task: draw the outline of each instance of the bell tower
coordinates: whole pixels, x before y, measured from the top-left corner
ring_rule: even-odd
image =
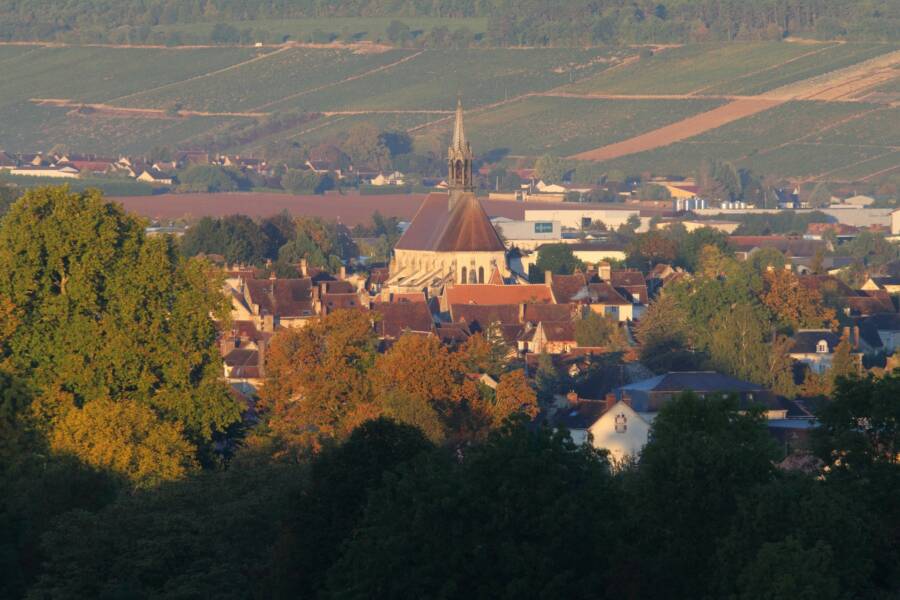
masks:
[[[473,155],[470,144],[466,140],[463,121],[463,111],[461,98],[458,98],[453,136],[448,153],[448,185],[450,193],[450,202],[451,208],[456,196],[463,192],[474,192],[473,167]]]

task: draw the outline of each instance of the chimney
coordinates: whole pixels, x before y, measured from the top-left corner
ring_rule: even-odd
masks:
[[[269,277],[270,281],[275,281],[277,278],[277,276],[274,270],[272,270]]]
[[[617,401],[615,394],[612,391],[605,395],[606,411],[611,410]]]
[[[299,268],[301,277],[305,278],[309,276],[308,273],[308,262],[306,258],[301,258],[299,264]]]
[[[257,340],[258,354],[258,371],[261,378],[265,377],[265,367],[267,344],[265,337],[261,337],[261,338]]]
[[[526,307],[525,303],[520,303],[519,306],[519,323],[524,323],[525,321],[525,313]]]
[[[605,281],[609,281],[611,278],[611,266],[609,262],[605,261],[601,261],[598,265],[598,274],[601,280]]]
[[[553,281],[553,274],[551,270],[546,270],[545,273],[545,284],[549,286],[550,285],[552,285]]]
[[[578,405],[579,401],[579,397],[577,393],[572,389],[571,391],[567,393],[566,398],[568,402],[569,406],[573,407]]]
[[[342,265],[340,268],[339,273],[339,280],[343,281],[344,280],[345,280],[347,276],[346,271],[346,267]]]

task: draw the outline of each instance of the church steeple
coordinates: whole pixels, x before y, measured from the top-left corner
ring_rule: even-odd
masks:
[[[461,98],[458,98],[452,142],[448,152],[448,184],[450,192],[450,201],[451,207],[457,195],[462,192],[474,192],[473,172],[473,154],[470,145],[466,139],[463,120],[463,111]]]

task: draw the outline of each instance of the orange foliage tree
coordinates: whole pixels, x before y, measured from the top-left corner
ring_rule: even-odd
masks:
[[[498,426],[506,419],[514,414],[525,414],[532,418],[536,416],[539,411],[536,392],[526,378],[523,370],[514,370],[502,375],[496,389],[495,400],[490,406],[488,411],[491,416],[493,425]]]
[[[834,310],[826,307],[823,303],[821,294],[816,290],[812,290],[800,284],[799,278],[791,271],[783,269],[774,269],[764,273],[764,289],[761,300],[776,316],[781,325],[790,327],[794,329],[805,328],[832,327],[836,325]]]
[[[290,445],[318,449],[325,440],[343,438],[358,424],[379,414],[378,406],[373,400],[370,371],[375,359],[376,341],[369,316],[361,311],[336,311],[302,329],[282,330],[272,338],[266,364],[268,379],[261,390],[260,407],[269,412],[269,424],[273,432]]]

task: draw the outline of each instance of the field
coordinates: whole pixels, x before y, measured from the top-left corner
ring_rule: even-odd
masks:
[[[723,101],[698,99],[688,100],[637,100],[627,103],[615,100],[547,97],[535,96],[474,115],[466,122],[474,146],[485,151],[501,149],[517,154],[532,155],[552,154],[569,155],[595,147],[599,143],[613,143],[682,119],[690,115],[716,107]],[[450,122],[443,124],[443,129],[449,132]]]
[[[367,123],[381,130],[407,130],[420,148],[443,150],[457,93],[467,109],[467,130],[477,153],[532,158],[546,153],[587,159],[630,172],[690,173],[706,158],[726,159],[768,175],[812,179],[822,177],[868,178],[890,170],[900,148],[900,94],[900,55],[897,44],[793,42],[755,42],[656,48],[650,57],[639,57],[639,48],[537,49],[396,49],[365,43],[267,45],[263,47],[121,47],[0,45],[0,148],[13,151],[47,150],[59,144],[84,152],[141,154],[156,146],[191,148],[236,124],[251,124],[270,115],[307,112],[321,115],[289,129],[273,130],[226,150],[253,155],[275,141],[315,145]],[[342,39],[378,40],[389,20],[324,20],[245,23],[249,27],[298,40],[311,30],[334,31],[334,22],[341,21]],[[184,34],[206,35],[208,23],[186,26]],[[441,23],[409,20],[408,25],[424,31]],[[66,107],[35,103],[35,99],[55,99]],[[483,32],[483,24],[469,23],[470,31]]]

